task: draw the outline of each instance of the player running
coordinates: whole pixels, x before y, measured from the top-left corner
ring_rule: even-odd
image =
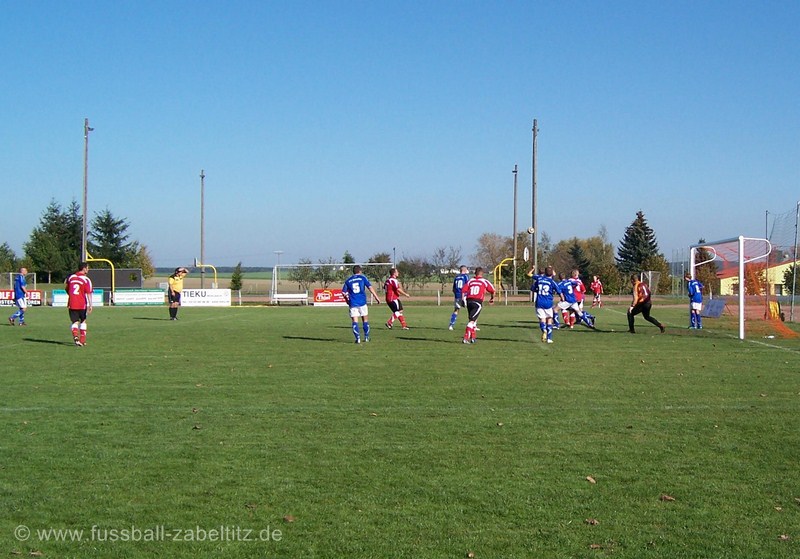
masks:
[[[400,299],[400,295],[411,297],[408,293],[403,290],[398,280],[399,272],[396,268],[391,268],[388,277],[383,286],[386,294],[386,303],[392,312],[389,319],[386,324],[387,328],[392,329],[395,319],[399,320],[403,330],[409,330],[403,314],[403,306]]]
[[[482,310],[486,293],[490,293],[490,299],[489,304],[494,304],[494,299],[495,289],[491,282],[483,277],[483,268],[478,266],[475,270],[475,277],[469,280],[463,289],[463,294],[466,299],[466,303],[469,320],[466,327],[462,343],[467,344],[476,342],[477,320]]]
[[[593,308],[596,306],[601,309],[602,303],[601,297],[603,292],[603,285],[599,277],[600,276],[595,275],[590,285],[590,289],[593,294],[593,299],[591,307]]]
[[[451,316],[449,326],[449,330],[453,330],[460,309],[464,303],[463,300],[463,290],[470,278],[468,274],[468,268],[462,265],[459,270],[459,274],[454,278],[452,290],[454,295],[454,310]]]
[[[589,328],[594,330],[594,317],[582,311],[581,310],[575,294],[579,281],[574,278],[578,271],[572,271],[573,277],[568,278],[564,278],[562,273],[559,277],[560,280],[559,285],[562,300],[559,304],[559,308],[562,310],[564,321],[572,329],[575,321],[571,315],[574,315],[575,319]]]

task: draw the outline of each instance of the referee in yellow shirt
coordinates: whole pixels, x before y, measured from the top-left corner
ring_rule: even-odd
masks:
[[[184,267],[178,267],[168,279],[168,299],[170,320],[177,320],[178,310],[181,304],[181,294],[183,287],[183,279],[188,273],[188,269]]]

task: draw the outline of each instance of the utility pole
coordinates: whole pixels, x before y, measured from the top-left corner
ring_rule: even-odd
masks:
[[[532,226],[534,230],[531,241],[532,245],[533,269],[538,271],[538,242],[537,238],[539,233],[539,229],[537,219],[537,141],[538,129],[537,120],[534,118],[532,132],[533,137],[532,144]]]
[[[517,179],[518,167],[516,163],[513,170],[513,233],[512,237],[513,243],[513,273],[512,286],[513,294],[516,295],[517,289],[517,233],[518,229],[517,222],[517,198],[518,184]]]
[[[200,178],[200,199],[201,203],[200,208],[200,264],[205,264],[204,245],[204,181],[205,177],[204,170],[201,169]],[[200,271],[201,275],[200,288],[204,288],[205,267],[203,266]]]
[[[88,233],[88,216],[87,212],[88,196],[88,149],[89,133],[95,129],[89,127],[89,119],[85,117],[84,126],[84,164],[83,191],[82,210],[83,208],[82,230],[81,261],[86,262],[88,257],[87,245]]]

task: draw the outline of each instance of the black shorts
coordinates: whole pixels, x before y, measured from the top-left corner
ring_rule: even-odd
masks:
[[[87,318],[87,309],[69,309],[69,314],[71,322],[85,322]]]
[[[483,304],[483,300],[471,299],[467,299],[467,307],[469,320],[473,322],[477,320],[482,310]]]
[[[180,304],[181,300],[181,293],[176,291],[168,290],[168,301],[170,304],[175,303]]]
[[[387,301],[387,306],[391,309],[393,313],[402,311],[403,309],[402,303],[399,298],[395,300],[391,301]]]

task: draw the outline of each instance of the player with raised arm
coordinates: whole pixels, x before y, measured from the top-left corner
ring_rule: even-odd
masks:
[[[400,297],[402,295],[407,297],[411,297],[408,293],[403,290],[398,280],[399,272],[396,268],[391,268],[387,279],[384,284],[384,290],[386,294],[386,303],[392,312],[389,319],[386,324],[387,328],[392,329],[395,319],[399,320],[403,330],[409,330],[403,314],[403,306]]]
[[[554,313],[553,308],[555,295],[560,295],[560,287],[553,277],[554,271],[553,266],[546,266],[544,274],[533,275],[534,280],[531,289],[534,299],[534,304],[539,322],[539,326],[542,333],[541,338],[541,342],[553,343],[552,337],[553,327],[553,319]]]
[[[464,305],[463,290],[470,278],[468,274],[468,269],[466,266],[462,265],[459,270],[459,274],[454,278],[452,290],[454,295],[454,309],[450,319],[449,330],[453,330],[460,308]]]
[[[702,321],[701,314],[703,298],[703,292],[704,286],[698,279],[692,279],[690,272],[686,272],[684,278],[687,282],[687,289],[690,305],[690,329],[702,329]]]
[[[483,277],[483,268],[478,266],[475,270],[475,276],[467,282],[463,289],[463,294],[466,299],[467,308],[469,320],[466,326],[462,344],[475,343],[476,339],[477,321],[482,309],[486,293],[490,293],[490,299],[489,304],[494,304],[494,299],[495,289],[491,282]]]
[[[356,344],[361,344],[361,339],[359,333],[358,317],[361,318],[363,330],[363,339],[366,343],[370,341],[370,328],[368,317],[367,292],[371,293],[377,302],[380,302],[380,298],[366,276],[362,272],[362,266],[356,265],[352,268],[353,274],[344,283],[342,289],[342,293],[349,307],[349,312],[352,322],[352,328]]]

